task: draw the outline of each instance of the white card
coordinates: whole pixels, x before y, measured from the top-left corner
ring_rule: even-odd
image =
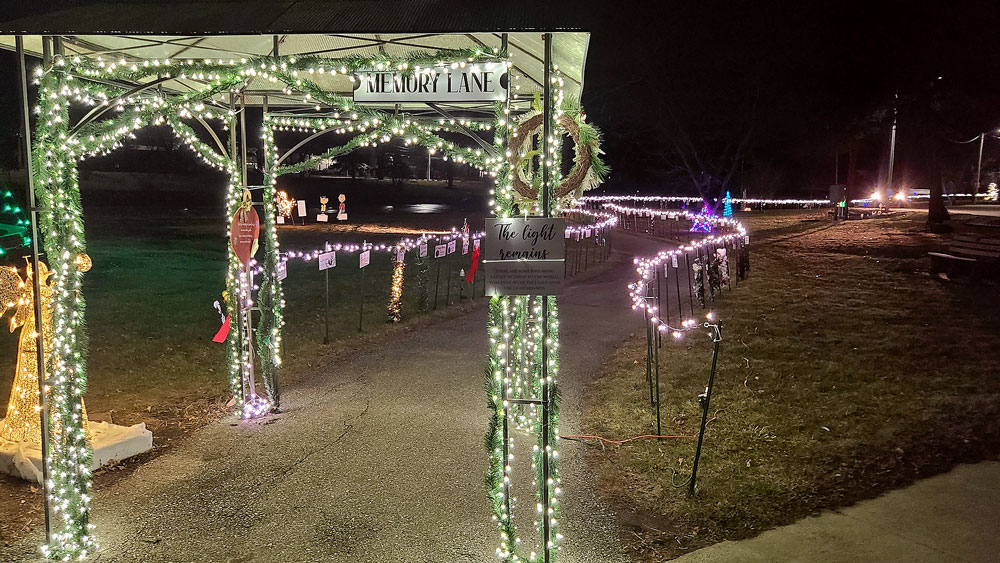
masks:
[[[397,251],[396,258],[397,262],[403,262],[405,259],[405,250],[401,249]]]
[[[297,203],[297,212],[300,217],[304,217],[307,215],[306,202],[303,200],[298,200]]]
[[[359,268],[363,268],[367,266],[370,262],[370,249],[360,253],[359,262]]]
[[[447,248],[447,253],[450,254],[455,252],[457,248],[457,240],[453,240],[448,243]]]
[[[428,246],[426,243],[424,244],[419,245],[419,256],[422,257],[426,257],[428,253]]]
[[[319,270],[322,271],[336,266],[336,253],[337,252],[333,251],[323,253],[318,256],[318,260]]]
[[[326,214],[318,214],[316,218],[317,222],[328,222],[328,215]]]
[[[282,260],[278,262],[276,269],[277,277],[279,281],[287,278],[287,260]]]
[[[671,260],[673,269],[674,268],[678,268],[678,262],[677,255],[675,254],[671,256],[672,260]]]
[[[474,249],[478,249],[480,248],[481,240],[479,239],[474,239],[473,242],[473,247]]]
[[[279,215],[276,220],[277,224],[285,224],[285,217],[281,215]]]
[[[440,258],[445,256],[447,252],[447,244],[435,245],[435,249],[434,258]]]

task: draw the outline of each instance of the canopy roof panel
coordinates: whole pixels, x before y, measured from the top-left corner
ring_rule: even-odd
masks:
[[[108,1],[76,0],[71,7],[65,2],[49,2],[38,0],[7,6],[0,18],[0,34],[51,35],[133,34],[140,35],[209,35],[232,34],[257,35],[339,33],[437,33],[551,31],[584,31],[598,9],[606,3],[593,0],[551,0],[544,2],[517,0],[496,1],[482,0],[472,3],[465,0],[247,0],[179,0],[168,2],[157,0]]]
[[[209,35],[205,36],[175,35],[80,35],[62,36],[67,56],[77,55],[108,60],[202,59],[227,60],[273,55],[276,44],[280,56],[316,55],[335,59],[358,55],[367,56],[382,54],[401,57],[421,52],[433,52],[451,49],[500,49],[503,34],[491,32],[465,33],[341,34]],[[508,32],[508,55],[514,66],[514,84],[525,103],[540,89],[543,78],[544,46],[541,33],[533,32]],[[582,91],[589,34],[585,32],[555,32],[553,36],[553,60],[563,75],[566,98],[578,101]],[[311,106],[313,102],[306,101],[299,95],[288,95],[280,88],[262,79],[251,81],[246,99],[247,105],[260,105],[267,94],[270,105],[279,106]],[[346,76],[316,75],[310,78],[325,90],[347,96],[351,94],[353,85]],[[200,86],[196,81],[177,79],[162,83],[166,91],[178,93]],[[25,36],[25,49],[30,54],[42,56],[42,36]],[[14,36],[0,36],[0,48],[14,49]]]

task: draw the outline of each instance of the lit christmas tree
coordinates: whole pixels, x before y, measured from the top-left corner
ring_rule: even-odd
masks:
[[[732,201],[731,196],[729,191],[727,190],[724,201],[723,217],[733,217]]]
[[[709,233],[713,232],[713,226],[709,218],[714,216],[706,202],[703,206],[702,210],[694,217],[690,230],[690,232],[700,232]]]
[[[2,202],[0,202],[0,257],[10,251],[22,248],[30,244],[30,237],[28,233],[29,223],[21,208],[15,201],[10,191],[5,191],[2,196]]]

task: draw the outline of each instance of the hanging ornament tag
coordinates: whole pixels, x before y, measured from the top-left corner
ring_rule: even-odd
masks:
[[[675,254],[671,256],[672,260],[671,260],[673,269],[674,268],[678,268],[678,264],[677,255]]]
[[[397,251],[396,257],[396,261],[399,262],[404,262],[405,258],[405,250],[401,249]]]
[[[419,256],[422,257],[426,257],[428,254],[428,246],[425,242],[424,244],[419,245]]]
[[[249,191],[244,190],[243,195],[243,201],[240,207],[233,216],[231,227],[231,245],[237,257],[245,270],[250,259],[254,253],[259,233],[259,217],[255,209],[253,209]]]

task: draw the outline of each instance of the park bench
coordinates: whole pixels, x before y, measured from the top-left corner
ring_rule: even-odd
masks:
[[[946,252],[928,252],[932,263],[931,271],[945,279],[952,275],[974,274],[981,274],[988,270],[995,270],[1000,261],[1000,239],[992,238],[977,234],[960,234],[953,239]]]

